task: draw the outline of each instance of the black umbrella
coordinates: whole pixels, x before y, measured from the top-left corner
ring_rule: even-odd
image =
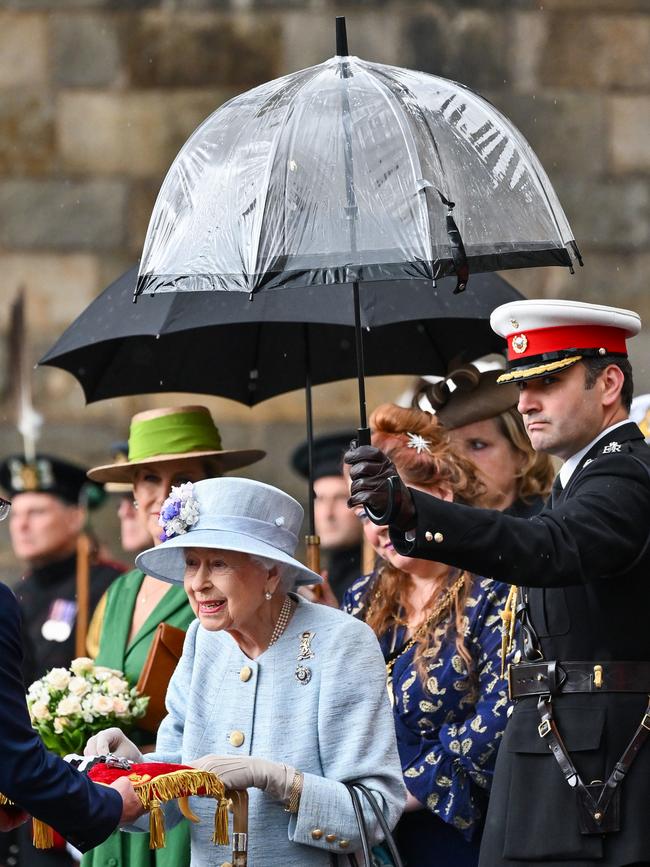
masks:
[[[327,295],[316,287],[260,295],[253,306],[242,293],[188,293],[155,295],[134,306],[131,301],[138,268],[133,268],[108,287],[71,325],[39,363],[67,370],[81,383],[87,402],[128,395],[179,391],[218,395],[252,406],[276,395],[306,387],[310,479],[312,438],[311,386],[356,376],[355,313],[349,285],[333,286]],[[378,284],[375,291],[362,296],[360,314],[364,335],[367,374],[446,374],[451,359],[471,360],[486,353],[503,351],[504,343],[489,327],[489,314],[495,306],[523,296],[497,274],[481,274],[462,296],[451,295],[452,280],[442,280],[434,289],[429,281],[408,281],[409,310],[402,309],[404,282]],[[309,488],[310,538],[314,539],[313,490]],[[315,321],[304,321],[307,314]]]
[[[218,395],[252,406],[277,395],[304,387],[308,377],[313,385],[356,377],[353,300],[349,284],[332,286],[327,294],[314,287],[260,295],[252,305],[243,293],[197,293],[159,294],[133,305],[131,299],[138,272],[134,267],[103,291],[73,323],[39,362],[71,372],[80,382],[87,402],[128,395],[178,391]],[[445,374],[450,361],[460,355],[464,361],[504,349],[504,342],[491,331],[488,319],[495,306],[523,296],[497,274],[476,275],[464,295],[452,296],[452,280],[441,280],[434,289],[429,281],[408,281],[408,309],[403,309],[403,282],[379,283],[361,297],[361,323],[364,333],[364,351],[367,375],[406,374]]]

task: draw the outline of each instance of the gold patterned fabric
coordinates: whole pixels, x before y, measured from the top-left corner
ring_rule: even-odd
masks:
[[[508,595],[508,585],[478,577],[472,577],[472,588],[465,611],[465,640],[474,660],[478,677],[478,689],[472,692],[465,663],[459,655],[454,641],[443,638],[439,653],[428,662],[426,685],[419,677],[414,664],[415,645],[398,656],[392,667],[394,698],[394,714],[399,752],[406,786],[414,797],[469,840],[481,824],[491,783],[498,746],[506,724],[510,705],[507,695],[507,685],[500,675],[501,617]],[[349,613],[362,617],[367,600],[372,597],[375,577],[363,576],[347,592],[343,606]],[[407,643],[403,626],[379,637],[385,657],[389,659]],[[443,620],[439,628],[445,633],[449,620]]]

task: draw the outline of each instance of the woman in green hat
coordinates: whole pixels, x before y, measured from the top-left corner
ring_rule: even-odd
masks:
[[[266,455],[262,450],[223,450],[218,430],[207,408],[200,406],[185,406],[149,410],[135,415],[130,425],[128,461],[93,468],[87,475],[95,481],[132,484],[134,499],[139,518],[155,545],[159,544],[162,530],[159,521],[160,509],[172,486],[216,476],[254,463]],[[117,578],[107,591],[96,663],[121,670],[133,686],[138,680],[159,624],[164,622],[185,631],[194,617],[183,588],[168,584],[135,569]],[[83,857],[82,867],[188,867],[190,860],[189,829],[184,821],[167,835],[167,843],[164,849],[150,851],[148,836],[116,833]],[[155,732],[138,731],[133,736],[140,746],[152,743],[155,739]]]

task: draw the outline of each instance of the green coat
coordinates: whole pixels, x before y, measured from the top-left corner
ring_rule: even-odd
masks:
[[[130,684],[136,684],[159,623],[165,622],[185,631],[195,617],[182,587],[173,586],[160,601],[131,642],[127,645],[134,607],[144,576],[140,570],[134,570],[119,577],[109,588],[96,663],[123,671]],[[167,833],[166,848],[154,851],[149,850],[149,834],[136,834],[116,831],[103,843],[83,856],[82,867],[190,867],[190,843],[188,823],[184,821]],[[140,744],[151,741],[151,735],[137,731],[130,736]]]

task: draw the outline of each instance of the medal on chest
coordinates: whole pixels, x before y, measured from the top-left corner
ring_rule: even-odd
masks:
[[[77,604],[74,600],[56,599],[51,605],[47,618],[41,628],[41,634],[45,640],[60,643],[65,642],[70,636],[72,632],[76,618],[77,610]]]

